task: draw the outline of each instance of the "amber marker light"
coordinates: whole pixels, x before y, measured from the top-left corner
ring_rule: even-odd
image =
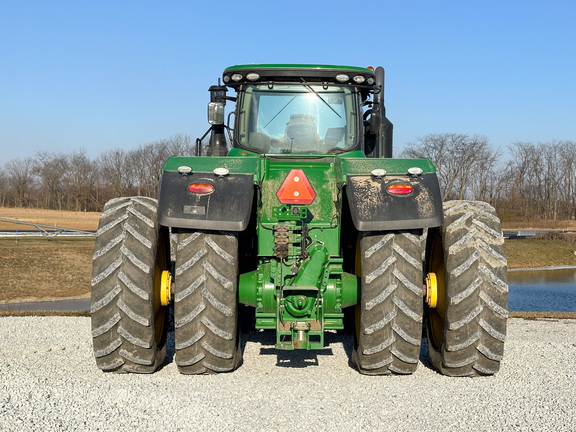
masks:
[[[187,190],[191,193],[199,195],[207,195],[213,193],[215,189],[213,185],[206,183],[195,183],[188,185]]]
[[[413,188],[411,185],[407,184],[392,184],[386,187],[389,194],[396,195],[407,195],[413,192]]]

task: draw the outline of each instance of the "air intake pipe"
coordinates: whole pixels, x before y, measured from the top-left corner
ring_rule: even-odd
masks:
[[[378,139],[379,153],[381,157],[392,158],[393,154],[393,126],[386,116],[386,111],[384,101],[384,90],[385,72],[383,68],[380,66],[376,68],[375,73],[376,84],[380,89],[380,91],[374,94],[374,105],[373,110],[378,120],[373,127],[371,124],[371,132],[378,134]]]

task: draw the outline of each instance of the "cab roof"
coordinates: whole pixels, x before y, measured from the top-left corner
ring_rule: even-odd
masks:
[[[327,82],[343,84],[369,86],[374,85],[375,79],[375,75],[373,70],[369,68],[351,66],[333,65],[291,64],[251,64],[247,65],[237,65],[226,68],[223,73],[223,80],[225,85],[234,87],[243,83],[268,82],[302,81],[311,82]]]

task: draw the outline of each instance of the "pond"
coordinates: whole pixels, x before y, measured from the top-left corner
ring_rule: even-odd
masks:
[[[559,269],[548,270],[508,271],[509,295],[509,311],[545,311],[568,312],[576,312],[576,268],[557,268]]]

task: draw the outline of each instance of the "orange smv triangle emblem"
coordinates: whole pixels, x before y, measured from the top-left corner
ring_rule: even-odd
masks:
[[[302,169],[292,169],[281,186],[277,193],[277,196],[282,204],[311,204],[316,195]]]

